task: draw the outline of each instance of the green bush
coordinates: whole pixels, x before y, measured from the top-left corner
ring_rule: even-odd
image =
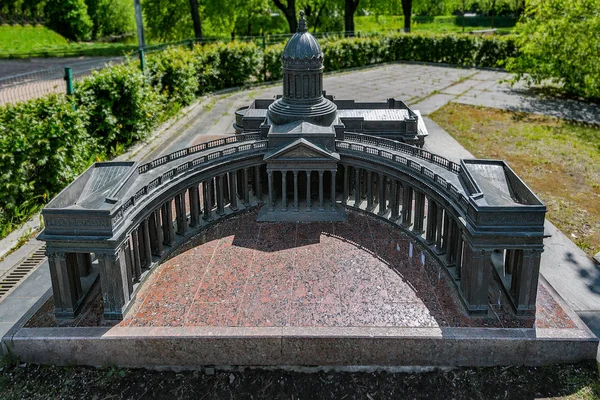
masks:
[[[84,0],[47,0],[44,9],[45,15],[48,20],[47,26],[69,39],[77,41],[86,40],[90,39],[92,31],[93,24],[87,12],[87,7]]]
[[[51,95],[46,97],[6,106],[0,107],[0,193],[0,234],[5,234],[8,226],[24,221],[43,204],[50,199],[82,172],[92,161],[98,149],[96,141],[87,131],[88,123],[86,113],[74,110],[73,102],[60,95]]]
[[[348,38],[326,42],[322,46],[325,57],[325,70],[330,71],[363,66],[384,62],[407,61],[442,63],[467,66],[490,67],[502,67],[507,58],[516,54],[516,49],[513,39],[504,37],[495,37],[491,38],[466,35],[401,34],[385,36],[375,36],[367,38]]]
[[[260,69],[259,63],[260,57],[260,49],[253,43],[233,42],[226,45],[218,45],[219,59],[219,88],[225,88],[242,86],[248,83],[253,79],[255,79]]]
[[[189,105],[196,97],[199,86],[199,81],[197,75],[196,60],[194,53],[181,47],[171,47],[164,51],[150,55],[147,61],[147,66],[152,80],[151,83],[167,97],[171,103],[183,106]]]
[[[220,54],[218,45],[196,45],[194,47],[193,54],[195,66],[197,72],[198,88],[198,94],[200,95],[205,94],[220,88]]]
[[[385,37],[370,37],[368,38],[347,38],[325,43],[322,47],[325,56],[324,63],[325,70],[330,71],[359,67],[380,63],[387,60],[386,54],[389,48],[388,43]]]
[[[277,44],[266,48],[263,53],[263,61],[261,65],[261,77],[266,81],[272,81],[282,79],[283,75],[282,64],[282,57],[284,46],[284,44]]]
[[[129,145],[149,134],[161,119],[165,104],[165,96],[160,93],[158,87],[151,85],[146,77],[137,67],[137,63],[130,62],[125,64],[110,67],[95,73],[80,83],[75,85],[75,95],[77,103],[82,113],[88,113],[90,121],[90,134],[98,139],[101,146],[109,154],[119,152],[119,147]]]
[[[600,12],[600,0],[549,0],[545,1],[533,0],[529,2],[523,22],[517,26],[517,45],[519,49],[519,55],[510,59],[507,66],[508,71],[517,73],[517,79],[523,79],[529,83],[539,84],[546,81],[554,82],[559,89],[571,95],[600,100]]]

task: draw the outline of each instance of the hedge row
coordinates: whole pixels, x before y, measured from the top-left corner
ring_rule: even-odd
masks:
[[[159,124],[201,95],[216,90],[244,85],[251,82],[271,81],[281,79],[281,55],[284,45],[277,45],[262,49],[252,43],[229,43],[197,46],[192,49],[178,47],[148,56],[145,73],[139,70],[137,61],[132,61],[97,72],[75,86],[75,94],[71,98],[55,95],[12,105],[0,106],[0,232],[0,237],[5,236],[11,228],[30,216],[93,162],[118,154],[128,146],[148,135]],[[491,39],[466,36],[397,35],[383,37],[357,38],[323,41],[322,45],[325,56],[325,69],[329,71],[402,60],[441,62],[471,66],[497,67],[502,66],[506,58],[514,54],[515,48],[510,39],[497,38]]]

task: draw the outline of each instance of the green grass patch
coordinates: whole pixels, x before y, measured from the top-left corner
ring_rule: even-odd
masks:
[[[4,53],[11,52],[22,52],[37,51],[41,49],[52,47],[63,47],[69,45],[68,41],[63,37],[57,33],[49,29],[42,26],[27,26],[15,25],[13,26],[0,26],[0,52]]]
[[[434,33],[451,33],[462,32],[462,18],[451,16],[440,16],[436,17],[414,17],[411,22],[411,29],[413,32]],[[396,30],[401,30],[404,26],[404,17],[401,15],[385,15],[380,16],[370,15],[355,17],[356,30],[362,32],[378,32]],[[487,29],[491,29],[491,18],[487,17],[465,18],[465,32]],[[494,21],[494,27],[497,28],[499,33],[511,33],[516,23],[515,18],[497,17]]]
[[[479,158],[505,159],[510,165],[544,202],[548,209],[547,218],[591,257],[600,250],[600,128],[565,121],[556,118],[450,103],[430,116],[469,151]]]
[[[11,26],[0,26],[0,58],[56,57],[85,55],[92,56],[107,56],[120,55],[132,52],[137,49],[137,45],[116,43],[74,43],[69,41],[57,33],[49,29],[42,26],[28,26],[15,25]]]

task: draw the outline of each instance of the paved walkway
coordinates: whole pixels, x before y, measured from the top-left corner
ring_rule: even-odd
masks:
[[[430,134],[425,145],[425,149],[450,159],[473,158],[468,152],[441,128],[426,116],[451,101],[518,111],[533,112],[594,123],[600,123],[600,106],[567,101],[547,100],[534,96],[519,86],[511,89],[510,84],[498,82],[508,78],[508,73],[405,64],[389,64],[381,67],[330,75],[325,78],[324,86],[328,93],[340,99],[353,99],[365,101],[385,101],[389,96],[404,101],[413,108],[421,111]],[[551,224],[547,223],[547,233],[552,236],[545,240],[546,249],[542,257],[542,274],[573,310],[577,312],[596,333],[600,335],[600,269],[582,251]],[[205,100],[186,115],[181,123],[182,128],[159,145],[151,143],[147,147],[156,147],[153,151],[140,152],[132,159],[151,159],[198,142],[232,134],[233,113],[236,108],[248,104],[254,97],[270,98],[281,91],[281,86],[275,85],[213,96]],[[29,303],[6,310],[9,303],[5,300],[0,302],[0,336],[25,313]],[[31,288],[38,295],[45,290],[32,284]],[[49,278],[45,283],[45,289],[50,287]],[[43,265],[40,269],[46,271],[48,267]]]

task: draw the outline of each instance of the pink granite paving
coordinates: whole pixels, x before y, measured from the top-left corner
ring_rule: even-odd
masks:
[[[220,223],[188,243],[180,253],[158,267],[141,290],[136,303],[122,322],[121,326],[221,326],[424,327],[462,326],[572,328],[575,324],[541,284],[538,291],[538,311],[536,317],[515,317],[503,296],[498,306],[499,289],[490,289],[491,310],[486,317],[469,318],[460,302],[451,279],[438,263],[425,252],[425,265],[421,261],[421,249],[414,244],[413,258],[409,257],[410,237],[388,223],[350,212],[347,223],[257,223],[255,211]]]

